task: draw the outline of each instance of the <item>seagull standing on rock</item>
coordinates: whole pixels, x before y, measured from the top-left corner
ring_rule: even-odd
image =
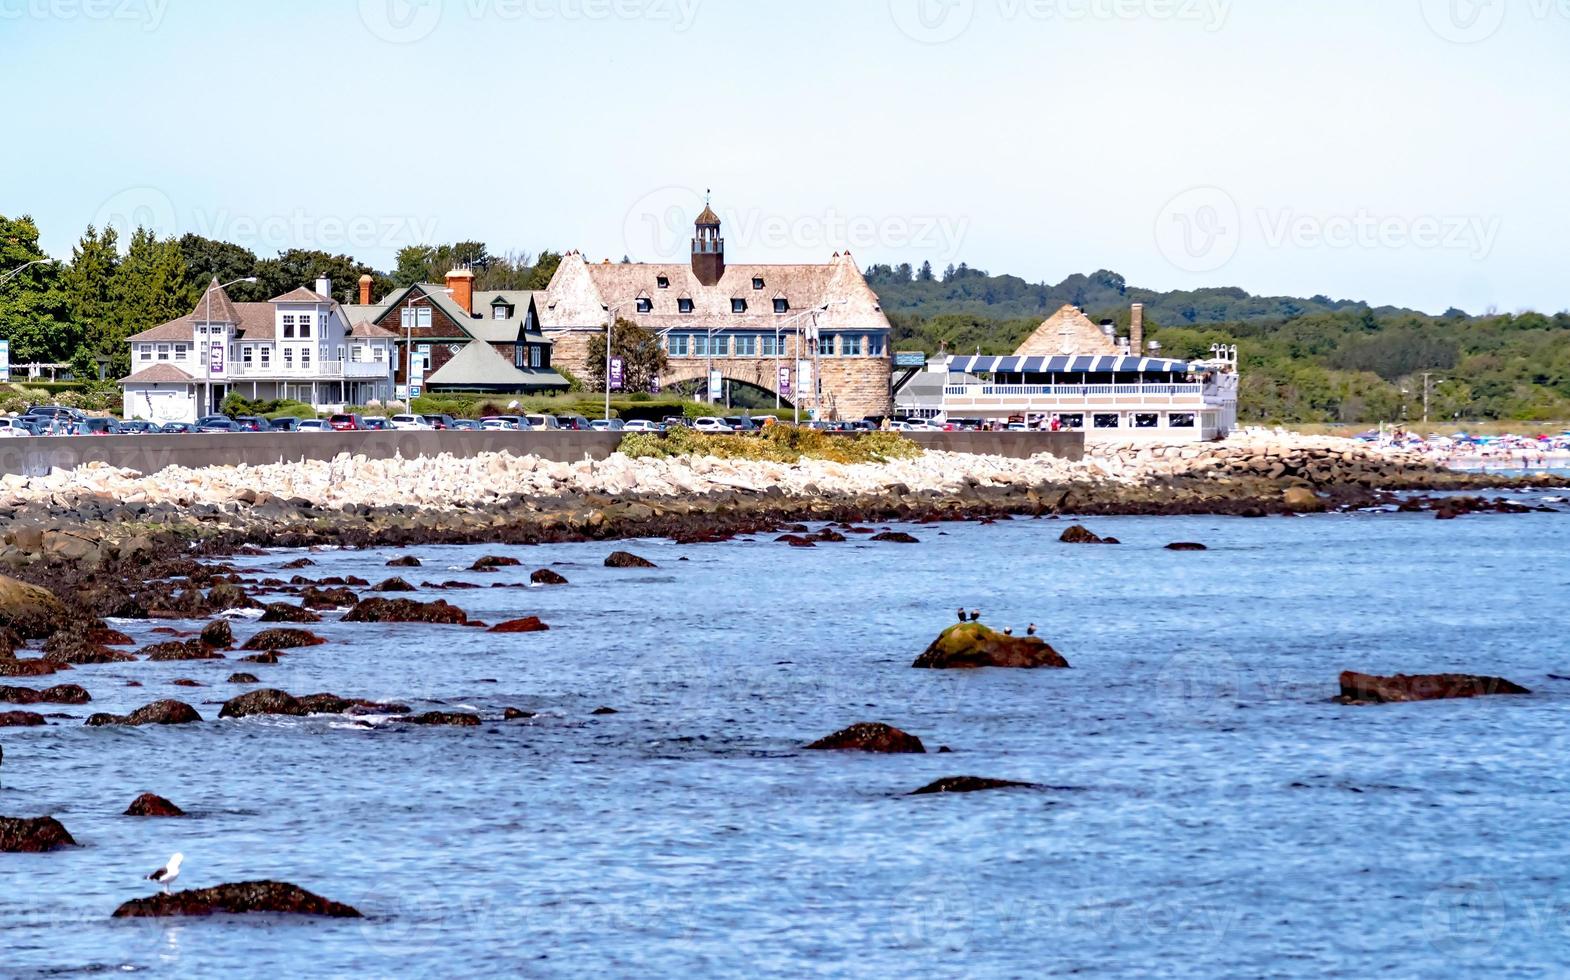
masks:
[[[1038,632],[1038,628],[1036,624],[1033,623],[1028,626],[1027,635],[1032,637],[1036,636]]]
[[[962,607],[960,607],[957,612],[959,622],[963,623],[967,622],[967,615],[966,610]]]
[[[1004,635],[1012,637],[1013,635],[1013,627],[1006,627],[1003,631]]]
[[[177,852],[171,856],[166,865],[148,875],[146,879],[162,884],[164,893],[168,893],[170,884],[178,878],[183,860],[183,854]]]
[[[969,617],[971,622],[979,622],[981,615],[979,610],[974,609],[970,611]]]

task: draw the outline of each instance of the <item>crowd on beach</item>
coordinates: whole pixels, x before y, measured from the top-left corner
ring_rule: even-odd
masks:
[[[1457,469],[1554,470],[1570,468],[1570,432],[1555,434],[1482,436],[1459,432],[1450,435],[1432,434],[1426,436],[1410,432],[1400,426],[1373,433],[1366,433],[1358,438],[1373,442],[1381,447],[1419,453],[1437,463]]]

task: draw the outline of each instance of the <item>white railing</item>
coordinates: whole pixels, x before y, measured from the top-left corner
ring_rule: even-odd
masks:
[[[1205,392],[1205,385],[1191,384],[1059,385],[1006,385],[994,384],[945,386],[944,395],[967,397],[1049,397],[1089,399],[1093,397],[1122,396],[1169,398],[1184,396],[1202,396]]]
[[[309,365],[276,361],[269,364],[237,362],[227,365],[224,374],[214,374],[213,380],[257,379],[314,380],[362,379],[369,380],[391,379],[391,370],[386,362],[359,362],[336,360],[312,361]]]

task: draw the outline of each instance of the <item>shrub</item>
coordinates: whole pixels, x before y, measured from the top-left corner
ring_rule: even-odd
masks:
[[[814,429],[778,424],[767,428],[760,436],[726,435],[705,435],[680,426],[663,435],[636,433],[623,438],[619,450],[632,458],[668,458],[684,456],[704,456],[795,463],[805,458],[820,459],[849,464],[885,462],[889,460],[920,456],[923,451],[914,443],[895,433],[879,432],[851,435],[830,434]]]

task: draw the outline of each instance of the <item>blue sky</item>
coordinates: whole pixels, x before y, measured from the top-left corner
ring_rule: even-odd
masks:
[[[1325,294],[1429,309],[1567,309],[1560,258],[1570,225],[1570,0],[572,0],[0,0],[0,62],[7,147],[0,157],[0,214],[32,213],[51,252],[64,258],[88,222],[135,222],[236,241],[266,255],[294,245],[348,252],[384,268],[401,245],[478,238],[499,252],[576,248],[593,257],[660,259],[682,254],[690,218],[711,186],[733,258],[758,262],[816,260],[849,246],[859,262],[958,262],[1041,281],[1109,267],[1153,289],[1233,284],[1260,293]]]

